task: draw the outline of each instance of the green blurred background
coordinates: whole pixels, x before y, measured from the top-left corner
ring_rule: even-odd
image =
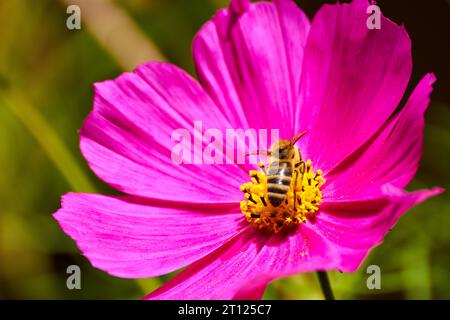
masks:
[[[65,235],[50,215],[59,208],[61,195],[70,191],[115,194],[90,171],[78,148],[78,129],[91,109],[93,96],[92,83],[112,78],[146,60],[165,59],[193,73],[193,66],[190,45],[197,30],[218,8],[228,5],[226,0],[132,0],[128,1],[86,0],[73,1],[41,0],[1,0],[0,6],[0,299],[118,299],[139,298],[169,279],[171,275],[153,279],[133,280],[115,278],[93,268],[79,252],[72,240]],[[338,299],[351,298],[450,299],[450,199],[448,192],[414,208],[403,217],[381,246],[374,249],[360,270],[353,274],[330,273],[332,285]],[[450,9],[448,0],[436,1],[377,1],[384,13],[398,23],[404,23],[413,41],[414,69],[412,84],[416,83],[425,72],[434,71],[438,79],[430,108],[426,115],[425,148],[420,170],[410,189],[441,186],[449,190],[450,160],[449,33]],[[322,299],[315,274],[303,274],[273,282],[264,296],[271,299]],[[371,264],[380,265],[382,272],[382,290],[367,290],[365,268]],[[66,27],[66,6],[77,3],[81,6],[82,29],[70,31]],[[82,272],[82,290],[68,290],[66,286],[66,268],[72,264],[80,265]],[[306,0],[299,3],[311,18],[324,1]]]

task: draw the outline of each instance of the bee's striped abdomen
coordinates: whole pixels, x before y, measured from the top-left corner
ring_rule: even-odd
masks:
[[[267,176],[267,187],[268,199],[272,206],[276,207],[280,205],[285,198],[287,193],[290,188],[292,177],[293,168],[291,160],[281,160],[272,162],[269,166]]]

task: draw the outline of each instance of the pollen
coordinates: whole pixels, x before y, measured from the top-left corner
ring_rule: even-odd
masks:
[[[266,173],[252,169],[249,173],[251,181],[241,185],[240,190],[244,192],[245,200],[240,202],[240,209],[245,216],[247,221],[256,228],[276,233],[280,232],[283,229],[296,226],[314,217],[322,200],[322,194],[320,189],[325,182],[322,171],[320,170],[314,171],[310,159],[305,164],[294,169],[290,187],[283,201],[279,206],[275,207],[270,204],[267,193],[267,178]]]

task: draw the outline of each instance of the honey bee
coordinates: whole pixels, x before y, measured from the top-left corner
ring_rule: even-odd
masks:
[[[302,159],[302,156],[295,144],[307,131],[303,131],[289,140],[279,140],[272,145],[267,153],[269,159],[267,169],[261,163],[260,165],[267,177],[267,188],[266,192],[269,203],[274,207],[279,207],[285,200],[289,190],[293,189],[295,200],[295,186],[297,183],[298,175],[304,173],[305,167],[305,163]]]

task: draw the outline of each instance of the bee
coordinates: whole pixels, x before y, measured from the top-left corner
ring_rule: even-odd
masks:
[[[303,131],[289,140],[279,140],[272,145],[267,153],[269,157],[267,171],[262,164],[260,165],[267,177],[267,188],[266,192],[269,203],[274,207],[278,207],[285,201],[288,191],[293,188],[295,200],[295,187],[298,177],[298,173],[303,174],[305,167],[305,163],[302,159],[302,156],[295,144],[307,131]]]

